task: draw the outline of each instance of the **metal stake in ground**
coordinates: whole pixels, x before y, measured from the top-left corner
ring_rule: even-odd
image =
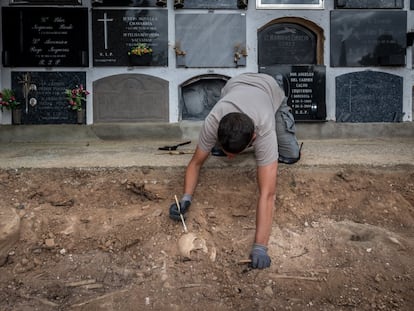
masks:
[[[176,203],[178,210],[178,211],[180,215],[181,220],[183,225],[184,231],[186,233],[188,232],[187,227],[185,223],[184,218],[181,212],[180,204],[178,200],[176,195],[174,196],[175,198]]]

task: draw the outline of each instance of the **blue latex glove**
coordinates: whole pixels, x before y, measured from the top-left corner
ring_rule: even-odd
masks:
[[[271,263],[271,260],[267,253],[268,248],[265,246],[260,244],[254,243],[250,255],[251,262],[250,266],[255,269],[263,269],[269,267]]]
[[[181,220],[180,216],[180,212],[183,216],[185,218],[184,214],[187,212],[191,204],[191,199],[192,199],[191,195],[189,195],[185,194],[182,198],[179,203],[180,205],[180,211],[179,213],[178,208],[176,203],[174,203],[170,206],[169,210],[169,214],[170,218],[174,220],[179,221]]]

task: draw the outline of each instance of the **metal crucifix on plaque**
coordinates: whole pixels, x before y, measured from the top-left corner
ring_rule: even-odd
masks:
[[[107,14],[107,12],[104,12],[104,15],[102,19],[98,19],[96,20],[104,23],[104,47],[106,51],[108,48],[108,27],[107,22],[111,22],[114,21],[113,18],[108,19]]]
[[[18,82],[22,84],[22,92],[25,99],[25,109],[26,115],[28,112],[28,95],[30,90],[31,78],[30,74],[28,73],[27,73],[22,76],[22,80]]]
[[[29,103],[33,107],[37,104],[37,100],[35,98],[31,98],[29,102],[29,100],[29,93],[32,91],[36,91],[37,89],[37,85],[32,83],[30,72],[25,74],[23,74],[21,79],[18,83],[22,84],[22,90],[23,96],[25,100],[25,112],[27,115],[28,111],[28,105]]]

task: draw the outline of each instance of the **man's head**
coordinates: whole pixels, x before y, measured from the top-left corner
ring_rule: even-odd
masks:
[[[218,131],[218,141],[222,148],[225,152],[233,154],[237,154],[244,150],[249,144],[252,140],[254,136],[254,124],[252,120],[245,114],[241,113],[229,113],[222,118],[219,124]]]

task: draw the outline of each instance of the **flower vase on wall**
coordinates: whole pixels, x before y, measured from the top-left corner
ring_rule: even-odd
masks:
[[[20,109],[13,109],[12,112],[12,124],[16,125],[20,125],[21,124],[22,110]]]
[[[85,110],[83,109],[79,110],[77,110],[77,124],[84,124],[85,118]]]

